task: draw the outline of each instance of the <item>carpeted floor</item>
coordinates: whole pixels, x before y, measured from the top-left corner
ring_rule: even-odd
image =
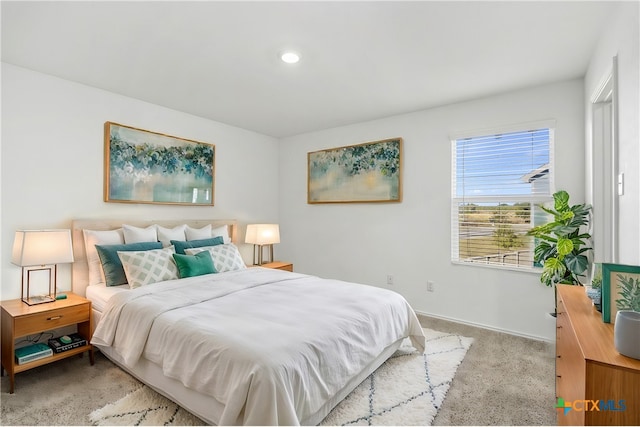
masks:
[[[447,393],[457,370],[473,340],[459,335],[424,328],[426,349],[424,353],[417,351],[407,339],[400,348],[371,375],[367,378],[328,414],[320,425],[358,425],[383,426],[387,425],[430,426]],[[93,425],[116,425],[120,426],[133,425],[204,425],[202,420],[190,414],[171,401],[144,386],[121,399],[91,413],[90,418]]]
[[[433,425],[505,425],[509,426],[528,425],[557,425],[555,403],[555,344],[534,340],[434,318],[421,317],[421,323],[433,329],[442,330],[474,338],[474,342],[457,372],[443,405],[435,419]]]
[[[474,342],[460,366],[440,410],[433,421],[433,425],[556,425],[555,401],[554,352],[552,344],[527,339],[428,317],[421,317],[422,326],[474,338]],[[90,425],[89,413],[119,399],[138,388],[139,383],[97,352],[95,366],[90,366],[87,358],[74,357],[28,371],[16,375],[16,393],[8,394],[8,378],[4,375],[1,380],[0,425]]]

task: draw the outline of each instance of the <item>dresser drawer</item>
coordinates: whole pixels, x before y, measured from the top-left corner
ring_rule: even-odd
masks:
[[[14,336],[19,337],[60,327],[75,324],[89,320],[90,316],[90,303],[67,307],[65,307],[40,313],[36,313],[14,318]]]

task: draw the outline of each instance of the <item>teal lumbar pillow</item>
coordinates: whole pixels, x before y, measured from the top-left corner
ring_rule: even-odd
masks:
[[[186,254],[184,249],[196,248],[210,246],[220,245],[224,243],[223,236],[216,236],[216,237],[204,239],[192,240],[186,241],[170,240],[170,242],[175,248],[176,253],[181,254]]]
[[[211,255],[207,250],[194,255],[172,254],[178,268],[181,279],[182,278],[197,276],[207,274],[217,273],[217,270],[215,269]]]

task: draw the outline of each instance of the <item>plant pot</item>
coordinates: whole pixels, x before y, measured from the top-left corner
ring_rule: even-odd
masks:
[[[601,288],[594,288],[590,286],[585,286],[585,290],[588,297],[592,300],[595,307],[597,311],[601,311]]]
[[[626,310],[617,311],[614,328],[614,343],[616,350],[621,354],[636,359],[640,359],[640,312]]]

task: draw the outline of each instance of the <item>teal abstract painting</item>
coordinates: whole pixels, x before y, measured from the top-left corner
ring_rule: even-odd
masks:
[[[157,133],[110,122],[105,122],[105,179],[104,198],[106,202],[171,204],[190,205],[214,205],[215,145]]]
[[[402,153],[402,138],[393,138],[377,141],[312,152],[308,153],[308,203],[343,203],[386,202],[400,202],[402,197],[401,173]]]

